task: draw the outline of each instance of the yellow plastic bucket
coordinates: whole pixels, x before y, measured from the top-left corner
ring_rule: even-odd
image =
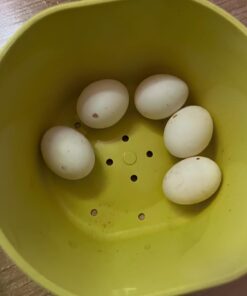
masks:
[[[247,30],[240,23],[220,9],[204,0],[131,0],[95,1],[91,0],[72,3],[50,9],[29,21],[12,39],[3,50],[0,59],[0,159],[1,167],[0,190],[0,243],[13,260],[35,280],[57,295],[66,296],[150,296],[177,295],[208,287],[234,279],[247,271]],[[82,89],[92,81],[105,78],[118,79],[127,85],[131,92],[131,98],[138,83],[147,76],[159,73],[171,73],[184,79],[190,86],[190,104],[198,104],[208,109],[214,118],[215,126],[214,141],[204,154],[216,160],[223,172],[224,178],[222,186],[216,197],[205,203],[195,206],[176,206],[163,197],[161,182],[165,173],[176,161],[164,148],[162,137],[165,122],[148,120],[141,117],[132,105],[123,120],[114,127],[104,130],[93,130],[79,125],[75,109],[76,101]],[[95,148],[97,160],[93,173],[86,179],[74,182],[61,179],[51,173],[43,163],[39,149],[40,139],[45,130],[54,125],[75,126],[91,140]]]

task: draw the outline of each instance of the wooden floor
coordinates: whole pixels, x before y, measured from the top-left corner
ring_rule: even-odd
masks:
[[[69,2],[69,0],[0,0],[0,48],[5,42],[11,36],[22,23],[39,11],[53,5],[60,3]],[[4,253],[0,249],[0,296],[48,296],[52,295],[45,291],[27,277],[8,259]],[[247,296],[247,275],[246,277],[227,285],[207,291],[194,294],[193,296]],[[231,13],[244,23],[247,25],[247,0],[212,0],[216,3]]]

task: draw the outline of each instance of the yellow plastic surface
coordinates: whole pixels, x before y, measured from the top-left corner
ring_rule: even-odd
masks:
[[[220,9],[205,1],[157,0],[83,1],[61,6],[42,13],[27,23],[15,36],[3,51],[0,62],[0,243],[17,264],[34,279],[58,296],[159,296],[180,294],[222,283],[240,276],[247,271],[247,47],[247,30],[242,25]],[[215,128],[214,140],[204,154],[212,157],[222,169],[224,178],[220,191],[209,201],[196,206],[179,206],[172,204],[164,198],[161,185],[164,174],[176,161],[164,148],[162,137],[165,122],[148,120],[141,117],[133,107],[133,93],[139,82],[146,77],[158,73],[171,73],[184,79],[190,87],[190,98],[188,104],[197,104],[207,108],[214,118]],[[77,128],[91,140],[95,148],[97,160],[95,169],[89,177],[81,181],[66,181],[52,174],[43,163],[39,149],[40,140],[45,130],[54,125],[67,125],[73,127],[78,120],[76,113],[76,101],[83,87],[95,80],[105,78],[119,79],[130,89],[132,102],[127,114],[117,126],[104,130],[93,130],[76,124]],[[106,165],[107,158],[114,160],[112,165]],[[146,151],[153,151],[153,157],[147,157]],[[128,141],[121,140],[124,135],[129,137]],[[137,176],[137,180],[130,180],[133,175]]]

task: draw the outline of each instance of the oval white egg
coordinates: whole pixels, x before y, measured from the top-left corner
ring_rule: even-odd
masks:
[[[166,147],[171,154],[177,157],[181,158],[185,158],[197,155],[201,153],[208,145],[212,137],[213,131],[213,121],[208,111],[200,106],[189,106],[180,110],[170,118],[166,125],[164,132],[164,142]]]
[[[71,180],[77,180],[86,177],[92,170],[94,166],[95,162],[95,155],[92,147],[90,143],[85,136],[80,133],[74,129],[62,126],[57,126],[48,130],[44,135],[41,142],[41,151],[45,162],[48,167],[57,175],[63,178]]]
[[[144,117],[155,120],[158,120],[166,118],[170,116],[183,106],[186,101],[188,97],[189,91],[188,87],[186,83],[180,79],[174,76],[165,74],[151,76],[142,81],[138,87],[135,94],[135,105],[137,109]]]
[[[92,128],[100,129],[110,127],[116,124],[123,117],[127,110],[129,103],[129,94],[127,89],[121,82],[114,80],[107,79],[94,82],[87,86],[82,92],[78,100],[77,105],[77,112],[80,119],[84,124]]]
[[[163,190],[166,197],[171,201],[178,204],[185,205],[189,205],[198,203],[203,201],[207,199],[213,195],[219,187],[221,182],[221,172],[218,166],[215,162],[208,158],[198,156],[196,157],[188,158],[179,162],[172,167],[167,173],[164,178],[163,183]]]

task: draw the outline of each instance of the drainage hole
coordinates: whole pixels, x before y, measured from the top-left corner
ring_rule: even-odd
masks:
[[[107,165],[109,166],[113,165],[113,160],[111,159],[107,159],[106,162]]]
[[[128,142],[129,141],[129,137],[126,135],[125,134],[122,138],[123,143],[124,142]]]
[[[141,222],[142,221],[145,219],[145,214],[144,213],[140,213],[138,216],[138,218]]]
[[[132,175],[130,178],[132,182],[136,182],[138,179],[137,175]]]
[[[151,158],[152,156],[153,158],[153,152],[151,151],[147,151],[146,153],[147,157]]]
[[[97,216],[98,212],[97,209],[92,209],[91,212],[91,216]]]
[[[75,122],[74,125],[75,128],[78,129],[81,127],[81,123],[79,122]]]

